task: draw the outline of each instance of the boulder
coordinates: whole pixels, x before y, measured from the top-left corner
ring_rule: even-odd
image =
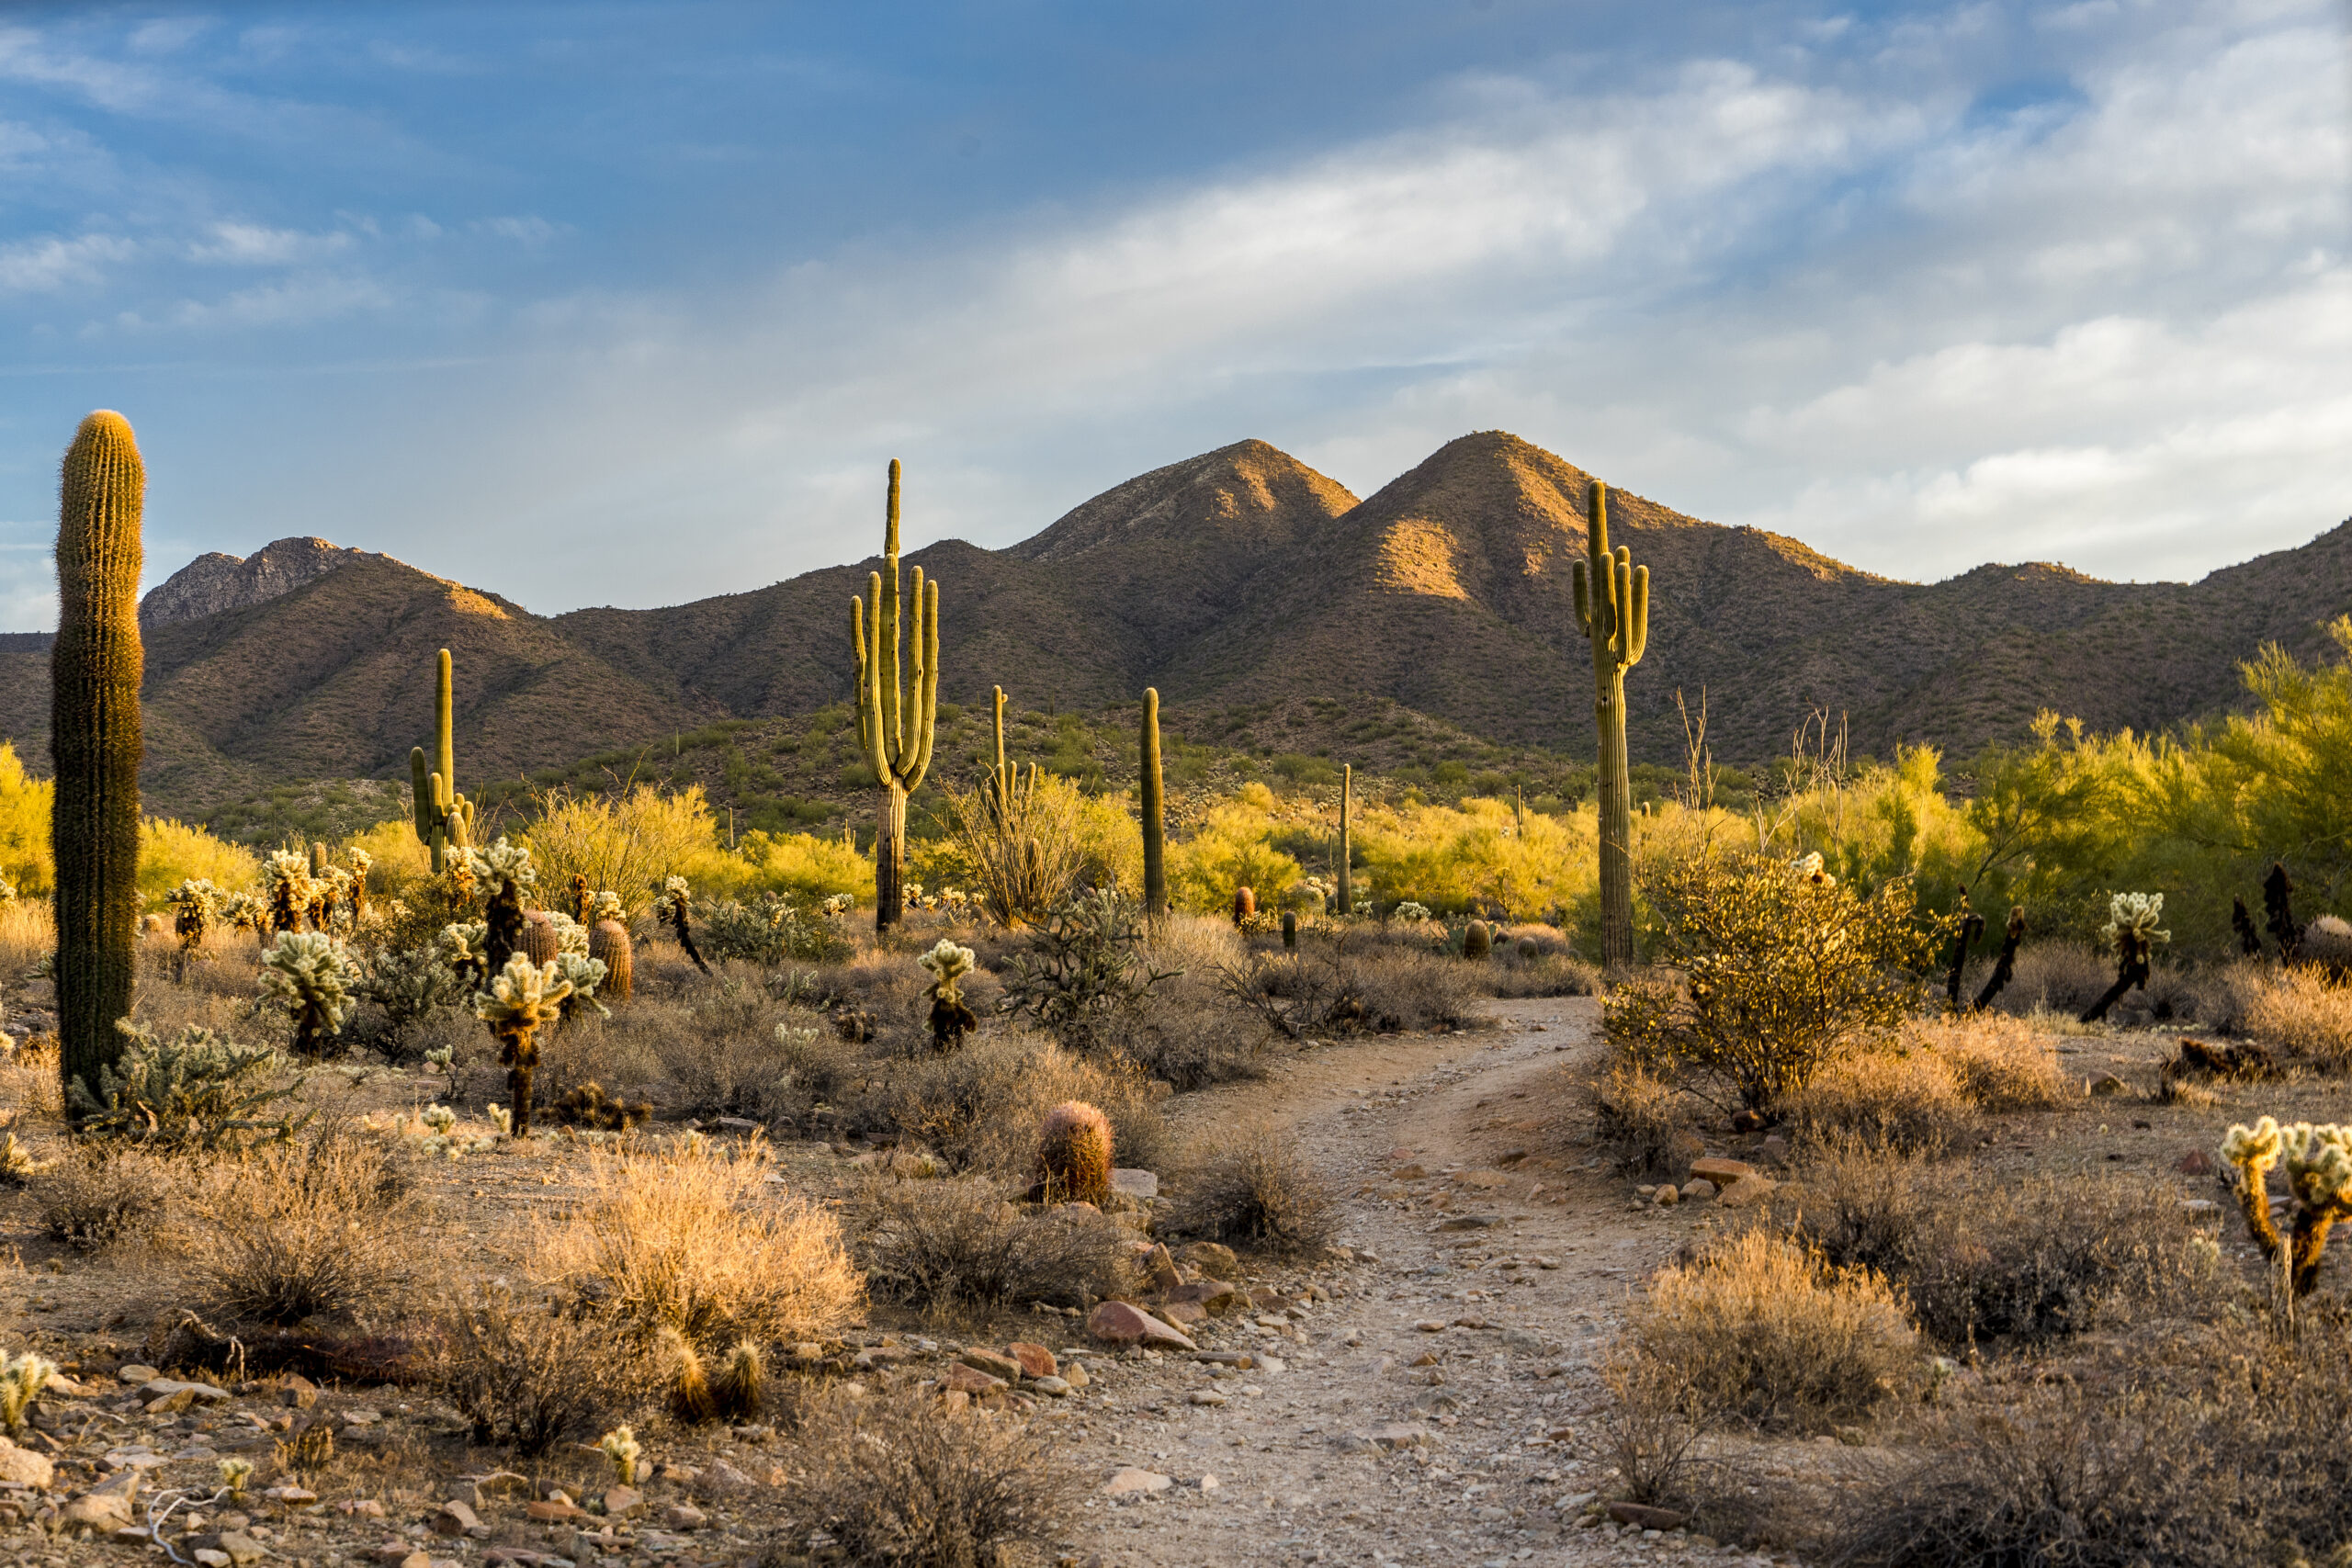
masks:
[[[1725,1206],[1736,1207],[1758,1201],[1769,1196],[1779,1185],[1770,1179],[1758,1174],[1751,1174],[1734,1180],[1723,1188],[1716,1201]]]
[[[603,1498],[603,1506],[606,1517],[617,1519],[629,1517],[641,1511],[647,1504],[643,1491],[626,1485],[616,1485],[607,1489]]]
[[[18,1448],[4,1438],[0,1438],[0,1483],[45,1490],[54,1483],[54,1464],[49,1458],[32,1450]]]
[[[1162,1292],[1175,1290],[1185,1282],[1174,1260],[1164,1245],[1154,1245],[1141,1259],[1142,1271],[1153,1290]]]
[[[1721,1189],[1742,1178],[1755,1174],[1757,1168],[1746,1162],[1721,1156],[1705,1156],[1691,1161],[1689,1173],[1692,1179],[1702,1179]]]
[[[1041,1346],[1025,1342],[1013,1342],[1006,1347],[1007,1353],[1018,1365],[1023,1376],[1034,1379],[1056,1376],[1060,1371],[1057,1359],[1049,1350]]]
[[[1023,1370],[1019,1360],[1013,1357],[980,1347],[974,1347],[962,1351],[958,1358],[961,1364],[1007,1383],[1017,1382],[1023,1375]]]
[[[481,1525],[481,1521],[470,1504],[461,1500],[450,1499],[443,1504],[427,1523],[434,1533],[447,1537],[461,1537]]]
[[[1251,1304],[1248,1293],[1222,1279],[1212,1279],[1178,1286],[1165,1293],[1168,1303],[1188,1303],[1195,1304],[1211,1316],[1223,1316],[1248,1310]]]
[[[130,1526],[134,1521],[134,1507],[140,1483],[140,1472],[126,1469],[114,1478],[66,1504],[60,1515],[60,1524],[66,1529],[86,1526],[101,1534]]]
[[[1196,1242],[1185,1246],[1178,1255],[1180,1261],[1215,1280],[1227,1281],[1235,1279],[1239,1271],[1238,1258],[1230,1248],[1214,1242]]]
[[[1694,1178],[1680,1189],[1680,1199],[1685,1201],[1702,1201],[1713,1199],[1717,1194],[1719,1190],[1715,1183],[1704,1178]]]
[[[1154,1348],[1173,1348],[1190,1351],[1199,1348],[1194,1342],[1178,1329],[1129,1303],[1108,1300],[1097,1305],[1087,1320],[1087,1333],[1098,1342],[1114,1346],[1139,1346]]]
[[[1111,1173],[1111,1186],[1113,1190],[1133,1200],[1152,1200],[1159,1196],[1159,1179],[1155,1173],[1138,1168],[1114,1168]]]
[[[940,1385],[944,1392],[975,1396],[1002,1390],[1008,1386],[1008,1382],[970,1365],[960,1362],[947,1367]]]

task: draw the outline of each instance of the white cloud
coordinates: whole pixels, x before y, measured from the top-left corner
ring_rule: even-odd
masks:
[[[211,223],[208,238],[192,243],[186,252],[190,260],[209,264],[269,266],[312,261],[347,249],[353,242],[349,232],[311,233],[234,221]]]
[[[0,245],[0,293],[52,291],[71,285],[93,283],[102,276],[107,263],[128,261],[139,252],[135,243],[113,235],[93,234],[72,239],[47,236]]]
[[[283,327],[311,324],[356,312],[386,309],[393,303],[393,292],[368,276],[327,274],[294,274],[280,279],[238,290],[216,300],[184,299],[174,308],[169,320],[176,326],[207,330]]]

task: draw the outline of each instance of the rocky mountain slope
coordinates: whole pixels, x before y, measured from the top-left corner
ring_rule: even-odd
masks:
[[[975,704],[1002,682],[1024,707],[1057,711],[1125,701],[1157,684],[1175,723],[1208,738],[1230,711],[1298,697],[1387,698],[1495,740],[1588,750],[1591,678],[1570,618],[1569,563],[1584,551],[1589,475],[1505,432],[1456,439],[1365,500],[1263,442],[1247,441],[1148,473],[1090,500],[1025,542],[998,552],[944,540],[908,558],[943,583],[943,698]],[[204,557],[148,596],[149,789],[156,808],[195,812],[266,784],[310,777],[397,776],[429,718],[432,650],[456,651],[462,775],[507,778],[724,718],[803,713],[850,695],[845,604],[877,560],[829,569],[747,592],[658,610],[585,609],[548,618],[381,556],[293,538],[247,558]],[[2036,709],[2053,706],[2099,728],[2158,727],[2228,705],[2238,694],[2236,665],[2269,639],[2314,654],[2324,620],[2352,610],[2352,524],[2188,584],[2111,584],[2050,565],[1988,566],[1935,585],[1895,581],[1854,570],[1780,535],[1702,522],[1638,495],[1612,491],[1611,533],[1653,571],[1650,654],[1629,682],[1636,755],[1679,759],[1679,688],[1694,709],[1703,690],[1717,758],[1749,762],[1780,753],[1809,711],[1845,716],[1858,751],[1930,742],[1956,754],[2021,734]],[[0,731],[38,766],[46,761],[47,637],[0,636]]]

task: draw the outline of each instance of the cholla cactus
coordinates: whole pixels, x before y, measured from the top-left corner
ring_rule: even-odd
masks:
[[[613,1465],[618,1483],[633,1487],[636,1483],[639,1461],[642,1454],[641,1446],[636,1441],[630,1426],[623,1425],[603,1435],[596,1447]]]
[[[242,1498],[254,1472],[254,1467],[251,1461],[243,1458],[230,1457],[219,1461],[218,1468],[224,1488],[232,1499]]]
[[[488,929],[485,921],[469,921],[445,926],[436,940],[440,960],[454,973],[469,977],[478,986],[487,979],[489,972],[486,947]]]
[[[298,931],[313,897],[309,857],[299,852],[281,851],[272,852],[264,869],[270,889],[270,924],[273,931],[282,933]]]
[[[546,918],[549,928],[556,939],[558,954],[589,955],[589,930],[565,913],[559,911],[546,911]]]
[[[30,1350],[14,1358],[0,1360],[0,1423],[11,1435],[23,1430],[26,1413],[58,1370],[54,1363]]]
[[[436,1134],[447,1137],[458,1120],[454,1109],[433,1102],[419,1113],[419,1121]]]
[[[624,915],[624,902],[616,891],[603,890],[595,893],[592,902],[590,924],[605,919],[621,920]]]
[[[1417,901],[1408,900],[1398,904],[1393,911],[1394,918],[1407,923],[1417,924],[1426,922],[1432,919],[1432,913],[1427,906]]]
[[[16,885],[4,874],[0,874],[0,905],[5,905],[17,899],[19,895]]]
[[[480,885],[494,888],[503,883],[512,882],[518,892],[528,890],[537,886],[537,873],[527,845],[513,842],[503,835],[486,849],[469,849],[463,852],[469,870]]]
[[[322,932],[303,933],[282,931],[272,948],[263,954],[260,987],[263,998],[282,1007],[294,1020],[296,1052],[310,1058],[319,1055],[327,1037],[337,1033],[355,1005],[355,993],[364,980],[361,967],[338,939]]]
[[[935,977],[929,990],[933,1001],[930,1021],[935,1049],[943,1053],[957,1049],[969,1031],[977,1026],[978,1019],[963,1000],[959,981],[976,966],[975,950],[956,943],[952,939],[944,938],[917,961]]]
[[[2267,1115],[2252,1127],[2233,1125],[2221,1145],[2222,1157],[2238,1171],[2237,1195],[2249,1232],[2266,1257],[2280,1259],[2282,1243],[2271,1215],[2267,1177],[2283,1158],[2296,1208],[2283,1261],[2292,1296],[2301,1298],[2313,1288],[2328,1234],[2335,1222],[2352,1216],[2352,1127],[2301,1122],[2283,1127]]]
[[[662,918],[670,923],[681,948],[703,973],[709,974],[709,969],[693,941],[689,915],[690,886],[686,879],[677,874],[665,877],[661,910]]]
[[[1837,884],[1836,877],[1826,871],[1824,857],[1819,852],[1810,852],[1791,863],[1791,869],[1798,880],[1818,886],[1834,887]]]
[[[17,1142],[14,1131],[0,1134],[0,1186],[20,1187],[48,1167],[42,1162],[35,1161]]]
[[[560,978],[572,988],[560,1005],[561,1017],[568,1021],[582,1010],[592,1010],[603,1018],[610,1018],[610,1011],[594,995],[606,979],[607,968],[605,962],[567,950],[559,953],[554,965]]]
[[[165,896],[165,900],[175,910],[175,930],[184,953],[200,946],[218,910],[220,892],[209,879],[185,879]]]
[[[2150,976],[2153,944],[2169,942],[2169,932],[2155,928],[2165,901],[2162,894],[2115,893],[2110,901],[2110,920],[2102,932],[2102,939],[2114,944],[2119,964],[2116,983],[2086,1010],[2079,1021],[2086,1023],[2100,1021],[2127,991],[2136,986],[2143,989]]]
[[[508,1085],[513,1105],[512,1136],[528,1136],[531,1103],[531,1082],[537,1057],[537,1031],[560,1018],[562,1002],[571,994],[571,984],[562,978],[555,963],[537,968],[517,953],[510,957],[486,990],[476,993],[475,1010],[502,1043],[501,1061],[508,1069]]]
[[[854,897],[848,894],[836,894],[828,897],[819,904],[820,911],[828,918],[837,918],[850,912],[854,907]]]
[[[484,1106],[484,1115],[503,1136],[514,1136],[514,1119],[512,1111],[506,1108],[493,1103]]]
[[[269,904],[253,892],[240,891],[225,895],[219,903],[218,911],[220,918],[226,919],[233,930],[252,933],[257,938],[264,934],[270,921]]]

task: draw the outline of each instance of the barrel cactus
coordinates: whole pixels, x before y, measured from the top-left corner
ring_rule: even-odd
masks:
[[[535,966],[543,966],[555,962],[561,949],[558,936],[548,912],[543,910],[529,910],[525,912],[520,950]]]
[[[1043,1120],[1037,1159],[1039,1179],[1046,1201],[1079,1201],[1100,1203],[1109,1195],[1114,1147],[1112,1130],[1104,1113],[1088,1103],[1072,1101],[1055,1106]]]
[[[1468,960],[1484,960],[1489,957],[1491,950],[1491,936],[1487,923],[1483,919],[1473,919],[1464,926],[1462,945],[1463,957]]]
[[[280,931],[274,945],[261,955],[260,996],[286,1010],[294,1023],[296,1053],[313,1059],[322,1053],[326,1040],[336,1033],[352,1010],[364,976],[362,969],[338,939],[322,932]]]
[[[616,919],[607,918],[598,920],[589,933],[588,955],[605,965],[606,976],[602,991],[607,1001],[628,1001],[633,987],[632,941],[628,928]]]
[[[1245,885],[1236,888],[1232,897],[1231,908],[1232,919],[1237,928],[1246,926],[1256,915],[1256,897],[1252,888]]]

